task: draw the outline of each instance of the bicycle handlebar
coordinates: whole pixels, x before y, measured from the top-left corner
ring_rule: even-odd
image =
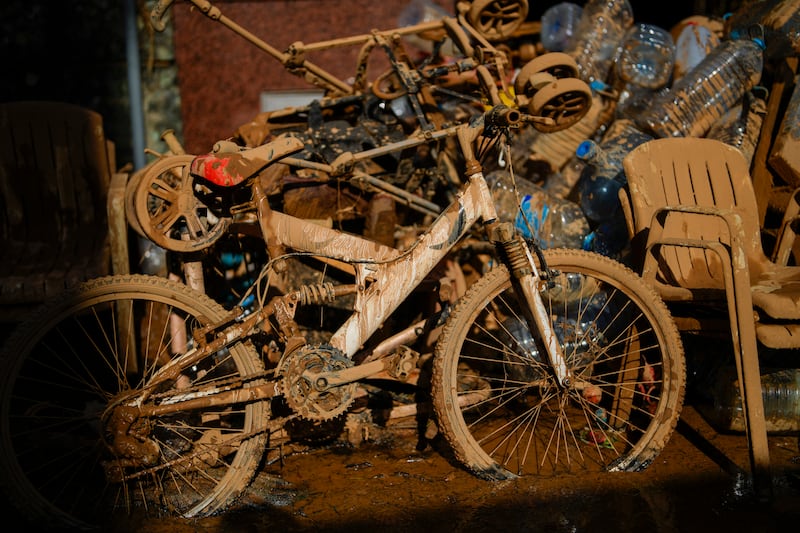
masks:
[[[158,0],[158,1],[151,11],[150,16],[151,25],[156,31],[160,32],[164,31],[166,24],[164,20],[163,21],[164,16],[174,2],[176,0]]]

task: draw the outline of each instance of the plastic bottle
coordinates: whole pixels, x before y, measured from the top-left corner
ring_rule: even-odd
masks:
[[[576,32],[577,36],[572,46],[565,51],[575,58],[578,68],[579,77],[588,83],[595,80],[606,81],[620,44],[626,31],[633,23],[633,12],[628,0],[589,0],[584,6]]]
[[[628,84],[620,91],[615,111],[615,117],[618,119],[627,119],[636,120],[650,105],[653,100],[669,91],[669,87],[665,86],[659,89],[653,89],[637,86],[632,84]]]
[[[627,183],[622,164],[624,157],[637,146],[653,138],[651,136],[639,130],[631,120],[616,120],[606,132],[600,144],[590,140],[583,141],[576,150],[576,156],[587,164],[581,176],[579,185],[580,197],[580,205],[586,215],[592,221],[598,223],[610,220],[619,215],[619,207],[618,190]]]
[[[561,52],[568,49],[572,44],[576,36],[577,27],[583,10],[581,6],[571,2],[562,2],[551,6],[545,10],[541,17],[541,22],[540,39],[543,47],[548,51],[552,52],[556,51]]]
[[[766,46],[765,56],[771,60],[800,54],[800,0],[755,0],[743,2],[736,11],[725,16],[724,24],[729,38],[734,39],[745,39],[749,37],[754,26],[760,26]]]
[[[405,27],[439,20],[452,14],[447,12],[444,8],[436,3],[432,0],[411,0],[400,12],[397,18],[397,23],[398,27]],[[428,35],[424,34],[414,34],[406,35],[405,39],[411,44],[417,48],[428,53],[433,52],[433,41],[441,37],[434,31]],[[447,55],[453,55],[455,51],[448,41],[443,52]]]
[[[713,29],[696,21],[691,21],[684,24],[675,39],[675,59],[673,71],[673,83],[684,76],[703,60],[708,54],[720,44],[720,39]]]
[[[629,243],[630,237],[628,233],[627,225],[623,214],[618,212],[611,218],[601,223],[592,231],[587,236],[584,241],[583,248],[613,258],[619,258]]]
[[[667,84],[671,78],[675,57],[675,47],[672,37],[665,29],[651,24],[640,23],[634,25],[628,29],[623,38],[616,64],[617,74],[623,80],[643,88],[657,89]]]
[[[682,78],[676,81],[669,92],[654,100],[637,122],[642,128],[650,131],[659,137],[701,137],[730,109],[739,103],[742,96],[760,81],[763,64],[763,42],[758,39],[724,41]]]
[[[716,123],[712,127],[705,137],[719,140],[739,149],[745,157],[749,164],[752,160],[759,138],[764,117],[767,110],[765,101],[751,91],[744,94],[742,104],[736,106],[730,110]]]
[[[792,433],[800,430],[800,369],[769,370],[763,372],[761,378],[762,395],[764,406],[764,415],[768,433]],[[711,391],[712,404],[704,406],[701,411],[718,430],[745,432],[745,420],[743,412],[742,401],[735,370],[730,367],[717,373]]]
[[[543,248],[562,247],[580,249],[586,236],[590,232],[589,224],[579,205],[574,202],[549,194],[537,185],[521,177],[515,177],[518,196],[515,192],[510,174],[504,171],[494,171],[487,176],[487,182],[490,186],[500,220],[512,222],[524,237],[536,239]],[[519,207],[517,197],[521,205],[521,212]]]

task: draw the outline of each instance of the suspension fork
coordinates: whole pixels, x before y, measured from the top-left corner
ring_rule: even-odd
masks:
[[[494,221],[486,225],[489,237],[509,270],[512,285],[521,304],[521,310],[531,330],[538,333],[543,345],[547,357],[559,385],[565,388],[571,386],[573,381],[560,343],[555,333],[552,322],[542,299],[542,286],[546,283],[535,263],[530,249],[515,231],[511,223]]]

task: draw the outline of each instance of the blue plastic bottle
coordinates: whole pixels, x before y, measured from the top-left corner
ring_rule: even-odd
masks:
[[[586,236],[590,230],[589,224],[580,206],[576,203],[550,194],[541,187],[519,176],[515,178],[517,193],[510,176],[506,171],[496,171],[489,174],[486,178],[494,199],[499,219],[512,222],[524,237],[537,240],[541,247],[546,248],[564,247],[578,249],[582,248]]]
[[[540,39],[543,47],[548,51],[552,52],[556,51],[561,52],[568,49],[572,45],[576,35],[577,28],[582,12],[582,7],[572,2],[561,2],[550,7],[542,13],[541,22]]]
[[[583,141],[576,151],[576,156],[587,164],[581,176],[579,184],[580,204],[587,217],[593,222],[598,223],[609,220],[618,215],[619,207],[618,190],[627,183],[621,162],[632,149],[646,141],[651,140],[651,136],[639,130],[631,120],[617,119],[607,130],[600,144],[590,140]]]

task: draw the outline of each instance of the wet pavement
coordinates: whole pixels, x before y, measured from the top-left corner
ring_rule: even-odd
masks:
[[[800,455],[797,436],[770,436],[773,471],[773,498],[760,503],[742,470],[748,467],[746,438],[741,434],[719,436],[691,406],[686,407],[680,425],[665,449],[648,469],[640,473],[569,474],[551,478],[528,478],[498,483],[480,480],[449,460],[446,448],[434,444],[419,452],[415,428],[376,429],[370,440],[356,448],[344,443],[286,457],[282,467],[277,463],[265,468],[242,501],[223,515],[197,520],[162,518],[133,519],[115,529],[120,532],[148,531],[153,532],[370,531],[547,531],[558,532],[603,531],[626,532],[796,532],[800,523]]]

